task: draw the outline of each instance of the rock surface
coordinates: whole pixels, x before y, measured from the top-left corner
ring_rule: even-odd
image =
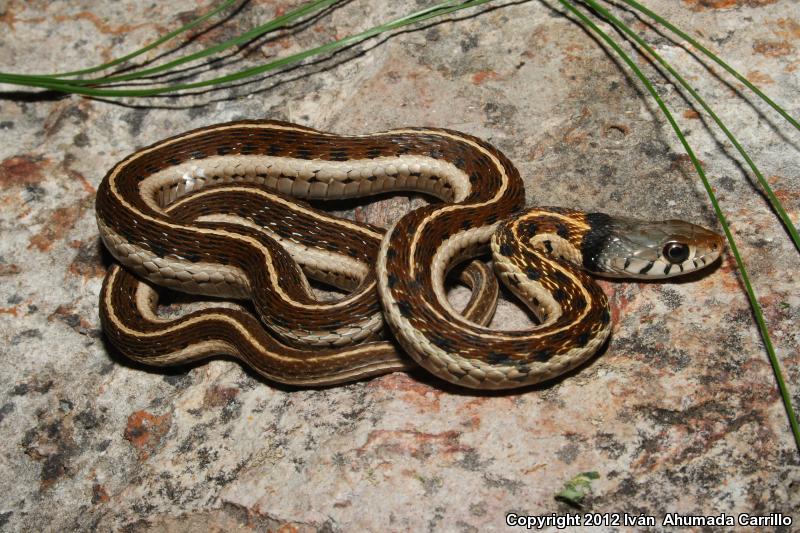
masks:
[[[658,528],[665,513],[728,515],[782,512],[800,522],[800,464],[770,366],[731,255],[709,273],[678,284],[602,282],[614,308],[614,336],[604,353],[564,380],[513,394],[475,394],[452,389],[426,376],[397,374],[325,390],[288,390],[266,382],[230,360],[219,360],[167,371],[147,369],[108,353],[99,325],[96,299],[110,258],[101,249],[93,214],[94,193],[106,170],[130,151],[186,129],[241,118],[278,118],[330,131],[362,133],[409,125],[455,128],[488,139],[515,161],[526,181],[529,202],[653,218],[681,218],[719,228],[690,162],[656,107],[626,69],[552,0],[486,5],[442,22],[378,39],[304,67],[266,76],[238,87],[185,96],[107,101],[20,93],[7,84],[0,100],[0,354],[0,529],[12,531],[76,529],[338,531],[488,531],[505,529],[506,514],[561,515],[580,512],[553,497],[571,479],[584,471],[598,472],[582,511],[655,515]],[[8,0],[0,9],[0,70],[45,73],[86,67],[135,49],[209,8],[209,0],[172,2]],[[761,301],[796,405],[800,402],[800,300],[796,250],[720,133],[710,131],[670,84],[658,77],[655,84],[687,132],[727,214]],[[706,43],[795,115],[800,117],[800,17],[795,0],[649,0],[647,4]],[[800,217],[800,136],[728,76],[723,83],[667,38],[649,32],[644,21],[622,14],[709,99],[758,162],[795,223]],[[217,73],[269,61],[375,25],[427,2],[347,2],[306,26],[257,41],[212,69]],[[300,3],[256,0],[191,42],[181,53],[223,41]],[[399,196],[344,214],[384,226],[424,200]],[[525,316],[512,306],[503,306],[499,322],[516,327]]]

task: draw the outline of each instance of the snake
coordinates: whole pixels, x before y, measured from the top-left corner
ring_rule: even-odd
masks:
[[[119,263],[109,270],[100,293],[100,321],[110,343],[127,357],[150,365],[174,365],[218,355],[237,357],[267,379],[291,385],[316,386],[342,383],[418,366],[457,386],[475,389],[512,389],[551,380],[585,363],[606,343],[612,328],[608,299],[592,275],[640,279],[662,279],[697,271],[715,262],[722,252],[723,238],[715,232],[682,220],[649,221],[558,207],[526,207],[523,180],[512,162],[488,142],[461,132],[435,128],[405,128],[348,137],[280,121],[255,120],[212,125],[182,133],[133,152],[108,171],[97,190],[96,215],[101,240]],[[309,202],[353,199],[394,192],[421,193],[439,200],[407,213],[386,230],[342,219],[310,206]],[[457,310],[448,299],[446,281],[457,267],[490,253],[495,276],[530,310],[536,325],[516,330],[489,328],[497,296],[478,262],[470,263],[461,278],[474,291],[467,309]],[[248,302],[249,308],[213,306],[174,319],[157,314],[159,287]],[[313,295],[308,277],[348,291],[342,298],[322,302]]]

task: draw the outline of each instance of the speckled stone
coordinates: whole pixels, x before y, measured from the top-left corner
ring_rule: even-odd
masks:
[[[598,357],[563,380],[512,394],[479,394],[456,390],[422,374],[394,375],[325,390],[289,390],[264,381],[232,361],[219,360],[166,371],[144,369],[108,352],[99,327],[96,300],[109,259],[100,246],[93,213],[94,192],[107,169],[130,151],[186,129],[241,118],[279,118],[330,131],[360,133],[410,125],[454,128],[488,139],[516,162],[527,184],[528,202],[654,218],[681,218],[718,228],[703,189],[659,111],[619,63],[550,0],[483,7],[479,16],[452,15],[449,21],[373,41],[305,67],[267,76],[239,87],[184,96],[115,102],[17,92],[12,86],[0,86],[0,337],[0,529],[12,531],[118,530],[401,531],[489,531],[506,529],[505,515],[577,512],[553,496],[580,472],[597,471],[585,511],[663,516],[667,512],[691,514],[783,513],[800,522],[800,464],[769,363],[730,255],[708,273],[676,284],[602,282],[614,309],[613,340]],[[0,70],[44,73],[88,66],[134,49],[208,8],[209,0],[169,2],[9,0],[0,4]],[[766,315],[796,405],[800,404],[800,296],[796,250],[720,133],[709,133],[702,118],[660,77],[655,84],[686,130],[730,220]],[[698,36],[795,115],[800,117],[800,13],[794,0],[646,0],[648,5]],[[721,82],[666,38],[649,33],[644,21],[622,14],[711,101],[763,169],[794,221],[800,219],[800,136],[730,79]],[[329,11],[312,26],[257,41],[213,72],[242,68],[350,34],[428,3],[358,0]],[[256,0],[188,45],[191,51],[230,37],[300,3]],[[384,226],[424,200],[402,196],[365,204],[346,215]],[[516,328],[526,317],[516,306],[502,305],[497,322]]]

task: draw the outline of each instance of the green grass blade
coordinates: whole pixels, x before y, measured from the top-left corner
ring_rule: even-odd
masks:
[[[141,48],[131,53],[100,65],[76,71],[53,74],[28,74],[0,73],[0,81],[19,85],[42,86],[33,82],[50,83],[57,83],[61,85],[83,84],[92,82],[78,80],[62,79],[105,70],[139,56],[174,38],[180,34],[193,28],[235,3],[238,0],[227,0],[215,9],[191,21],[180,28],[169,33]]]
[[[327,53],[352,45],[382,33],[444,15],[452,12],[487,3],[492,0],[474,0],[455,2],[451,0],[424,9],[356,34],[264,64],[246,69],[230,74],[203,81],[159,86],[146,89],[115,89],[88,87],[71,83],[67,80],[41,79],[33,79],[17,75],[0,73],[0,82],[37,87],[68,93],[80,94],[95,97],[122,97],[151,96],[179,91],[205,88],[235,82],[292,64],[298,63],[308,58]],[[320,4],[319,0],[313,4]]]
[[[150,68],[140,69],[121,75],[78,80],[67,80],[50,76],[29,76],[13,74],[0,73],[0,81],[6,81],[10,83],[28,81],[29,80],[42,83],[35,86],[46,86],[60,91],[57,87],[65,85],[90,86],[104,85],[134,80],[162,72],[169,71],[184,64],[206,58],[235,46],[241,45],[269,32],[282,27],[304,16],[320,10],[333,4],[338,0],[315,0],[271,20],[236,37],[188,55]],[[78,94],[91,94],[81,92]]]
[[[612,48],[645,86],[672,127],[695,168],[701,180],[727,239],[735,260],[770,360],[795,441],[796,446],[800,451],[800,427],[792,406],[791,397],[783,377],[782,371],[771,340],[762,311],[727,221],[700,163],[672,114],[649,80],[628,54],[624,51],[618,43],[567,0],[558,0],[564,7]]]
[[[582,0],[608,21],[631,38],[675,78],[678,82],[698,103],[714,121],[745,161],[763,188],[772,207],[779,217],[790,235],[798,251],[800,251],[800,236],[796,228],[769,184],[757,166],[735,137],[707,103],[671,65],[634,31],[595,0]]]
[[[379,34],[467,8],[487,3],[492,0],[446,1],[359,33],[271,62],[223,76],[198,82],[157,86],[147,89],[112,89],[87,86],[123,82],[165,71],[188,62],[207,57],[230,47],[242,44],[305,15],[333,4],[336,0],[317,0],[228,41],[162,65],[124,75],[86,80],[69,80],[51,76],[34,76],[5,73],[0,73],[1,82],[100,97],[147,96],[207,87],[235,82],[363,41]],[[731,248],[774,371],[784,406],[789,418],[796,445],[800,448],[800,428],[792,407],[791,400],[761,309],[728,224],[701,166],[678,124],[650,82],[630,57],[614,40],[567,0],[557,0],[570,12],[608,44],[622,59],[646,87],[671,125],[699,175]],[[763,176],[736,139],[695,91],[657,54],[622,23],[614,18],[593,0],[582,0],[628,35],[647,51],[683,85],[710,115],[743,157],[768,193],[770,200],[789,230],[797,246],[797,232]],[[796,128],[800,130],[800,124],[749,81],[687,34],[634,0],[622,0],[627,4],[647,15],[688,42],[722,67],[766,102]],[[216,9],[133,53],[96,67],[57,75],[65,77],[95,72],[123,62],[139,55],[187,30],[232,4],[234,0],[228,0]]]
[[[101,78],[85,81],[90,84],[106,84],[123,82],[141,78],[162,72],[169,71],[176,67],[208,57],[233,47],[244,44],[265,34],[285,26],[305,16],[321,10],[333,5],[339,0],[314,0],[271,20],[236,37],[212,46],[200,51],[154,67],[139,70],[128,74]]]
[[[701,44],[694,38],[675,26],[666,19],[634,0],[621,0],[626,4],[650,17],[663,26],[686,41],[713,61],[742,83],[757,95],[797,129],[800,130],[800,122],[787,113],[781,106],[776,103],[758,88],[732,67]]]
[[[133,52],[97,66],[75,71],[53,74],[47,77],[68,77],[84,75],[108,69],[137,57],[171,40],[181,34],[194,28],[210,18],[223,11],[235,3],[238,0],[226,0],[212,10],[192,20],[183,26],[175,30],[164,35],[156,40]]]

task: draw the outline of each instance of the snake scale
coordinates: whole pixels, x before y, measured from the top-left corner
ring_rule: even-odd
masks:
[[[110,268],[101,292],[99,313],[106,336],[124,355],[151,365],[177,364],[214,355],[234,355],[271,380],[296,385],[328,385],[411,368],[416,363],[442,379],[470,388],[503,390],[549,380],[585,362],[607,340],[611,327],[607,298],[588,272],[617,277],[662,278],[695,271],[713,262],[723,250],[720,235],[684,221],[649,222],[554,207],[524,207],[524,185],[516,168],[502,153],[484,141],[453,130],[410,128],[357,136],[341,136],[277,121],[240,121],[193,130],[140,149],[119,162],[107,173],[97,192],[96,210],[101,239],[121,265]],[[406,214],[387,231],[335,217],[311,207],[305,201],[348,199],[395,191],[421,192],[441,200]],[[524,331],[489,329],[497,297],[496,279],[479,261],[468,264],[460,279],[474,291],[465,310],[456,311],[447,298],[445,281],[452,269],[490,251],[497,277],[530,309],[540,323]],[[254,312],[215,306],[176,318],[163,318],[156,312],[158,293],[153,284],[202,295],[250,300]],[[348,292],[335,301],[319,301],[312,293],[308,277]],[[380,338],[387,325],[398,345]]]

